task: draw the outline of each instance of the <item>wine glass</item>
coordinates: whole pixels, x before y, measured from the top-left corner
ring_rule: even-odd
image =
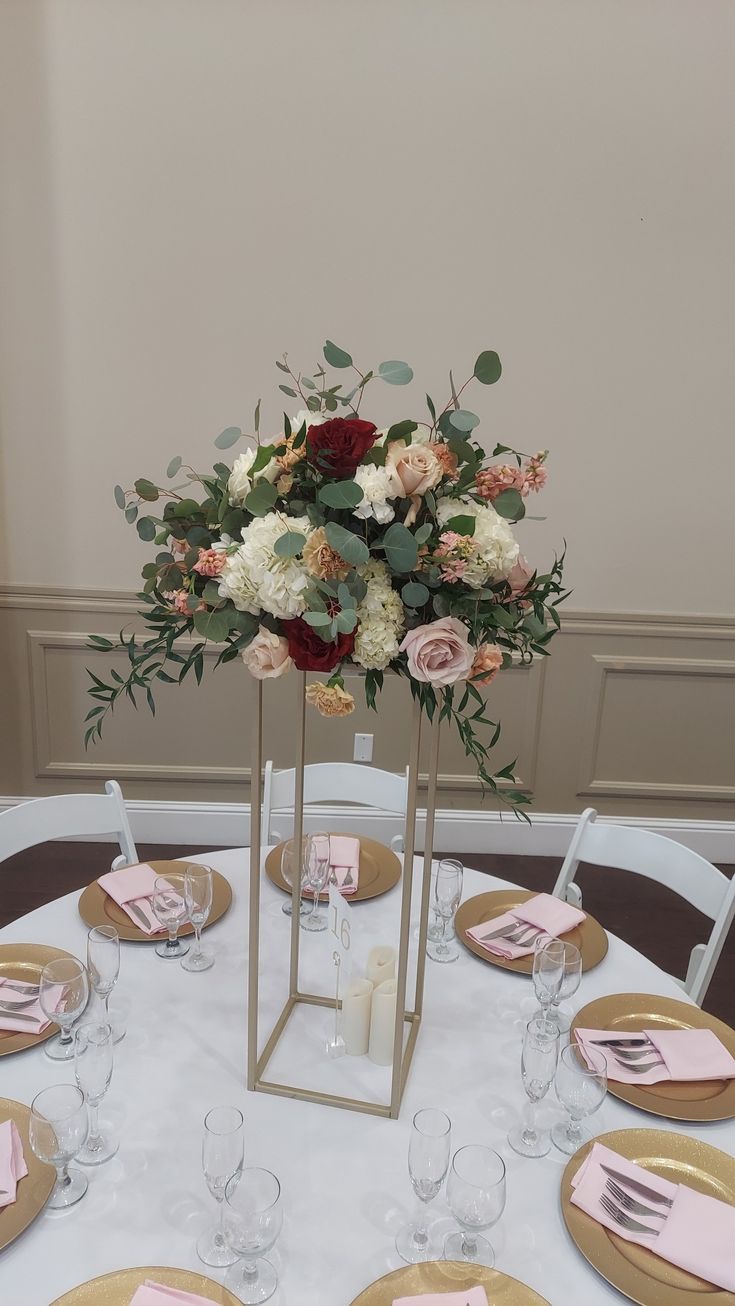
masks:
[[[441,932],[438,939],[429,938],[427,942],[427,956],[438,962],[449,963],[457,959],[461,953],[455,939],[451,944],[447,942],[447,926],[453,922],[461,898],[463,881],[463,865],[458,861],[443,858],[432,871],[431,900],[437,915],[441,922]]]
[[[281,858],[281,871],[283,879],[291,889],[296,877],[303,886],[304,881],[308,841],[308,836],[303,836],[301,840],[291,839],[284,841]],[[292,900],[290,894],[282,905],[281,911],[288,916],[292,916]],[[302,917],[308,910],[306,903],[300,895],[299,900],[299,913]]]
[[[235,1107],[217,1107],[209,1111],[205,1118],[202,1148],[202,1164],[207,1185],[219,1208],[218,1224],[201,1235],[196,1244],[197,1255],[208,1266],[224,1267],[233,1265],[238,1260],[225,1241],[224,1215],[225,1211],[224,1201],[227,1184],[241,1172],[244,1156],[244,1123],[242,1113]]]
[[[431,1107],[417,1112],[413,1118],[408,1154],[408,1169],[414,1191],[421,1205],[415,1221],[400,1230],[396,1238],[396,1248],[400,1256],[410,1264],[435,1259],[441,1250],[434,1243],[427,1225],[427,1206],[440,1192],[449,1167],[451,1136],[451,1120],[443,1111]]]
[[[312,911],[301,919],[301,928],[310,932],[324,931],[327,927],[326,913],[319,912],[319,895],[324,889],[328,881],[330,865],[329,835],[325,833],[315,833],[308,836],[304,866],[304,883],[311,889],[313,896]]]
[[[559,1031],[556,1025],[542,1017],[535,1017],[528,1023],[524,1036],[521,1060],[522,1081],[528,1100],[525,1124],[510,1131],[508,1141],[512,1148],[521,1155],[529,1157],[541,1157],[550,1150],[549,1134],[535,1127],[534,1105],[545,1096],[554,1078],[559,1055]]]
[[[551,1005],[561,986],[564,970],[564,952],[565,946],[560,940],[542,935],[535,940],[532,975],[535,992],[541,1008],[541,1015],[547,1020]]]
[[[447,1183],[447,1201],[461,1229],[445,1238],[444,1259],[452,1261],[467,1261],[493,1268],[495,1261],[494,1251],[488,1240],[481,1236],[481,1231],[489,1228],[498,1221],[504,1210],[506,1199],[506,1166],[498,1153],[486,1146],[470,1145],[460,1149],[454,1156]]]
[[[179,928],[185,923],[188,914],[185,889],[186,873],[171,873],[155,879],[154,892],[150,900],[152,909],[160,924],[168,930],[168,939],[157,944],[155,950],[157,955],[166,959],[181,958],[189,952],[189,944],[177,938]]]
[[[191,864],[185,874],[185,896],[188,918],[194,927],[195,935],[195,948],[181,963],[184,970],[197,972],[209,969],[214,963],[214,957],[211,952],[203,950],[201,944],[201,933],[211,911],[213,895],[213,880],[211,868],[198,864]]]
[[[89,983],[86,967],[75,958],[63,957],[48,963],[42,970],[39,988],[39,1002],[46,1017],[60,1026],[60,1034],[45,1044],[45,1054],[53,1060],[68,1061],[74,1058],[74,1042],[71,1031],[72,1025],[85,1010],[89,996]]]
[[[113,1031],[113,1042],[118,1043],[125,1036],[125,1026],[111,1019],[109,1011],[110,996],[119,976],[120,958],[120,942],[118,932],[113,925],[90,928],[87,938],[87,967],[90,985],[103,1008],[102,1022],[110,1023]]]
[[[81,1164],[92,1165],[102,1164],[116,1154],[119,1143],[109,1132],[104,1134],[100,1131],[99,1118],[99,1106],[110,1084],[113,1068],[113,1032],[109,1023],[85,1024],[77,1028],[75,1036],[75,1077],[87,1103],[89,1130],[86,1142],[77,1155],[77,1159]]]
[[[559,1061],[555,1085],[557,1097],[568,1113],[568,1120],[558,1122],[552,1127],[551,1135],[555,1146],[564,1153],[572,1155],[590,1136],[581,1126],[580,1121],[598,1110],[604,1100],[607,1089],[607,1070],[605,1058],[600,1052],[590,1050],[583,1053],[580,1045],[575,1041],[564,1048]]]
[[[582,958],[580,950],[572,943],[559,940],[563,951],[561,982],[558,989],[552,999],[546,1015],[559,1027],[561,1036],[567,1034],[569,1029],[572,1012],[564,1010],[561,1006],[562,1001],[573,996],[580,986],[582,970]]]
[[[29,1140],[34,1154],[43,1162],[53,1165],[56,1171],[56,1182],[47,1203],[51,1209],[62,1209],[75,1204],[87,1192],[88,1180],[81,1170],[70,1168],[69,1163],[85,1143],[88,1129],[88,1118],[82,1091],[75,1085],[63,1084],[46,1088],[39,1092],[31,1104],[29,1128]]]
[[[275,1291],[278,1281],[275,1269],[261,1254],[273,1248],[282,1227],[282,1209],[280,1184],[276,1176],[267,1170],[255,1167],[246,1167],[228,1183],[225,1196],[225,1234],[228,1245],[243,1262],[230,1269],[225,1278],[225,1285],[245,1304],[257,1303],[267,1300]]]

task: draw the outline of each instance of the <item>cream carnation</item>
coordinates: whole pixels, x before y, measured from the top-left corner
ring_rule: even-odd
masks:
[[[488,504],[478,504],[471,500],[444,499],[440,501],[437,510],[438,521],[443,525],[451,518],[459,514],[473,516],[475,520],[475,531],[472,537],[473,550],[462,575],[462,580],[472,588],[481,588],[487,581],[506,578],[512,570],[519,556],[519,546],[508,523]]]
[[[391,498],[401,497],[403,493],[401,484],[395,474],[388,468],[367,463],[358,466],[353,478],[363,491],[363,499],[352,514],[362,519],[374,518],[379,524],[386,524],[392,521],[395,515],[393,507],[386,501]]]
[[[232,505],[241,505],[253,487],[252,467],[259,451],[257,447],[251,447],[237,457],[233,465],[228,482],[228,495]],[[266,466],[258,471],[255,480],[264,479],[273,483],[280,474],[282,470],[275,459],[271,459]]]
[[[398,654],[405,623],[404,610],[400,597],[391,586],[389,570],[384,562],[373,560],[360,569],[360,574],[367,584],[367,591],[357,610],[358,623],[353,656],[355,663],[367,669],[384,670]]]
[[[301,532],[308,538],[311,530],[308,518],[304,517],[284,519],[279,513],[270,513],[254,520],[242,532],[242,544],[229,555],[220,576],[219,594],[230,599],[236,608],[256,614],[263,610],[278,618],[285,619],[301,615],[306,606],[304,594],[310,582],[310,578],[301,559],[280,557],[274,553],[274,542],[288,529]]]

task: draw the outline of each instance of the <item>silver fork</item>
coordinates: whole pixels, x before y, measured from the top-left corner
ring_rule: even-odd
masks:
[[[4,988],[9,988],[24,993],[37,995],[39,991],[39,985],[18,981],[14,981],[4,976],[0,976],[0,985]]]
[[[519,946],[525,946],[526,941],[530,941],[537,934],[542,932],[535,927],[528,925],[521,926],[509,927],[508,932],[500,931],[484,936],[479,942],[487,942],[494,940],[510,943]]]
[[[11,1013],[15,1011],[21,1011],[37,1002],[37,996],[30,997],[21,998],[17,1001],[8,1002],[4,999],[0,999],[0,1011]]]
[[[633,1049],[615,1048],[611,1050],[613,1055],[619,1060],[635,1062],[655,1054],[655,1050],[652,1046],[647,1048],[637,1049]],[[658,1064],[664,1064],[663,1059],[658,1057]]]
[[[613,1203],[605,1191],[600,1198],[600,1204],[607,1215],[622,1228],[629,1232],[646,1234],[656,1238],[662,1230],[639,1223]]]
[[[650,1061],[644,1064],[634,1061],[622,1058],[616,1053],[614,1058],[620,1066],[630,1073],[642,1075],[655,1068],[665,1065],[665,1062],[661,1059]]]
[[[634,1198],[612,1179],[608,1178],[606,1188],[614,1199],[630,1214],[657,1218],[666,1220],[669,1210],[659,1211],[638,1201]]]

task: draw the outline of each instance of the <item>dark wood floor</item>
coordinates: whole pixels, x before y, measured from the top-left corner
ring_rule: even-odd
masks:
[[[582,889],[585,908],[613,932],[635,946],[670,973],[683,976],[689,951],[694,943],[706,939],[710,922],[669,890],[627,872],[612,873],[581,867],[577,878]],[[5,861],[0,871],[0,926],[59,896],[82,887],[108,869],[113,847],[108,844],[57,842],[42,845]],[[552,889],[562,859],[474,854],[466,857],[469,865],[538,891]],[[728,939],[703,1006],[729,1023],[735,1025],[735,928]],[[187,846],[137,845],[142,860],[160,859],[213,850]],[[732,876],[735,866],[721,868]]]

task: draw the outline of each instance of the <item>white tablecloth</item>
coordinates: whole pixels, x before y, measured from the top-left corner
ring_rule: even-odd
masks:
[[[395,1231],[414,1209],[405,1159],[411,1120],[415,1110],[431,1104],[445,1109],[453,1121],[452,1146],[480,1142],[500,1150],[508,1165],[508,1203],[501,1221],[490,1233],[500,1269],[530,1284],[553,1304],[618,1302],[621,1298],[588,1266],[569,1239],[561,1217],[558,1193],[566,1158],[554,1149],[540,1161],[517,1157],[505,1141],[525,1101],[519,1075],[520,1025],[512,1016],[529,992],[529,980],[487,965],[464,950],[451,966],[427,962],[425,1014],[399,1122],[245,1090],[248,853],[234,849],[205,859],[229,878],[235,895],[232,910],[204,936],[218,957],[211,971],[194,975],[156,957],[151,945],[123,945],[121,976],[112,1005],[127,1017],[128,1034],[116,1048],[115,1074],[103,1109],[120,1131],[119,1155],[98,1169],[90,1169],[87,1197],[67,1212],[46,1212],[0,1256],[0,1300],[4,1306],[43,1306],[81,1281],[127,1265],[166,1264],[202,1269],[193,1247],[199,1233],[217,1214],[201,1173],[201,1122],[209,1107],[227,1102],[241,1107],[246,1121],[246,1163],[269,1167],[281,1178],[286,1222],[273,1258],[282,1278],[272,1306],[345,1306],[370,1282],[401,1264],[394,1247]],[[311,1028],[296,1026],[275,1067],[348,1093],[384,1083],[385,1075],[360,1058],[328,1062],[322,1051],[329,1013],[313,1008]],[[645,991],[683,997],[674,981],[624,943],[611,936],[607,959],[583,978],[576,1005],[614,991]],[[0,930],[0,940],[54,944],[84,958],[86,933],[73,893]],[[262,906],[263,1007],[277,1011],[275,971],[285,986],[289,923],[279,910],[284,897],[265,881]],[[609,1096],[592,1122],[595,1134],[622,1127],[681,1128],[728,1152],[735,1150],[735,1122],[684,1126],[646,1115]],[[0,1060],[0,1094],[28,1103],[42,1087],[74,1076],[70,1068],[51,1062],[39,1048]],[[353,907],[358,951],[395,938],[400,904],[398,889],[385,897]],[[333,973],[325,936],[302,936],[305,974],[322,977],[322,991],[329,991]],[[464,898],[507,883],[466,871]],[[433,1212],[451,1229],[449,1211],[440,1197]],[[546,1114],[559,1113],[551,1097]]]

